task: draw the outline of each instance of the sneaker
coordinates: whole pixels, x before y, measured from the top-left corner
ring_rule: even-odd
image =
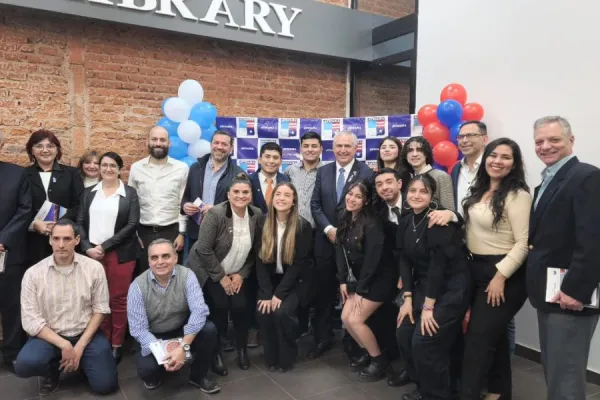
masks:
[[[39,395],[44,396],[48,395],[54,392],[58,389],[60,380],[60,372],[57,368],[56,372],[52,372],[49,376],[43,377],[40,382],[39,389]]]
[[[259,346],[258,337],[258,330],[254,329],[250,329],[248,333],[248,340],[247,347],[250,348],[255,348]]]
[[[149,390],[153,390],[161,386],[162,385],[162,381],[154,382],[149,382],[143,381],[145,388]]]
[[[203,392],[209,394],[216,393],[220,391],[220,387],[216,381],[213,381],[205,377],[198,381],[195,380],[191,378],[189,379],[189,383],[197,387]]]

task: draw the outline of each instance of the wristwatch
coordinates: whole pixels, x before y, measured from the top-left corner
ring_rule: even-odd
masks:
[[[181,347],[183,348],[185,355],[185,361],[186,363],[190,361],[192,359],[191,348],[189,344],[183,343],[182,343]]]
[[[185,343],[182,343],[181,347],[182,347],[185,352],[189,352],[191,348],[189,344]]]

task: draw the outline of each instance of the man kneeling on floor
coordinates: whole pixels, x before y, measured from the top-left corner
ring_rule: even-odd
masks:
[[[138,352],[137,367],[138,374],[147,389],[151,390],[160,386],[165,371],[171,372],[180,370],[187,362],[191,364],[189,383],[207,393],[216,393],[221,389],[217,383],[208,379],[207,374],[218,338],[216,326],[205,318],[210,314],[195,274],[187,268],[177,264],[177,254],[172,242],[165,239],[157,239],[150,244],[148,249],[149,269],[134,280],[129,289],[127,305],[128,319],[131,334],[139,344],[142,350]],[[181,339],[179,343],[164,344],[164,340]]]
[[[22,281],[21,302],[23,329],[31,336],[13,363],[16,375],[25,378],[40,375],[40,395],[50,394],[58,388],[60,371],[73,372],[81,368],[89,383],[92,391],[99,394],[109,394],[117,389],[117,370],[110,343],[98,329],[105,315],[110,313],[108,286],[103,266],[97,261],[74,252],[80,238],[76,225],[70,220],[62,219],[55,224],[49,236],[53,254],[27,270]]]

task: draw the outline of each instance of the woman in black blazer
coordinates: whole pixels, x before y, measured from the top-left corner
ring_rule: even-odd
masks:
[[[120,156],[113,152],[107,152],[100,157],[100,167],[101,181],[95,186],[85,189],[82,199],[77,222],[80,227],[81,243],[81,251],[89,257],[101,262],[104,266],[108,282],[111,313],[103,319],[101,329],[113,347],[113,354],[118,364],[122,355],[121,348],[123,344],[127,327],[127,311],[126,304],[129,285],[132,279],[136,261],[141,252],[136,234],[140,216],[140,208],[136,190],[120,181],[119,171],[123,168],[123,162]]]
[[[299,305],[307,306],[309,301],[309,292],[312,281],[312,273],[314,266],[312,249],[313,245],[312,227],[308,221],[299,215],[297,190],[291,182],[281,182],[275,186],[271,203],[266,216],[259,222],[261,238],[257,243],[257,258],[256,265],[259,288],[258,301],[258,320],[263,333],[264,355],[270,371],[285,372],[293,367],[297,356],[298,319],[297,314]]]
[[[76,168],[58,163],[62,155],[61,143],[53,132],[46,130],[38,130],[32,134],[26,145],[26,151],[33,164],[27,168],[27,174],[31,184],[32,200],[32,212],[33,218],[30,225],[28,239],[29,266],[33,265],[52,254],[51,248],[48,237],[54,224],[59,217],[64,217],[76,221],[80,198],[84,188],[81,176]],[[45,212],[43,216],[38,214],[43,207],[45,211],[51,208],[55,208],[54,216]]]

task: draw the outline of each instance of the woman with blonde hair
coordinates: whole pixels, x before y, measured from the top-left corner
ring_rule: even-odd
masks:
[[[100,179],[100,155],[96,150],[91,150],[83,154],[79,160],[77,167],[80,173],[84,183],[84,187],[87,188],[95,185],[99,183]]]

